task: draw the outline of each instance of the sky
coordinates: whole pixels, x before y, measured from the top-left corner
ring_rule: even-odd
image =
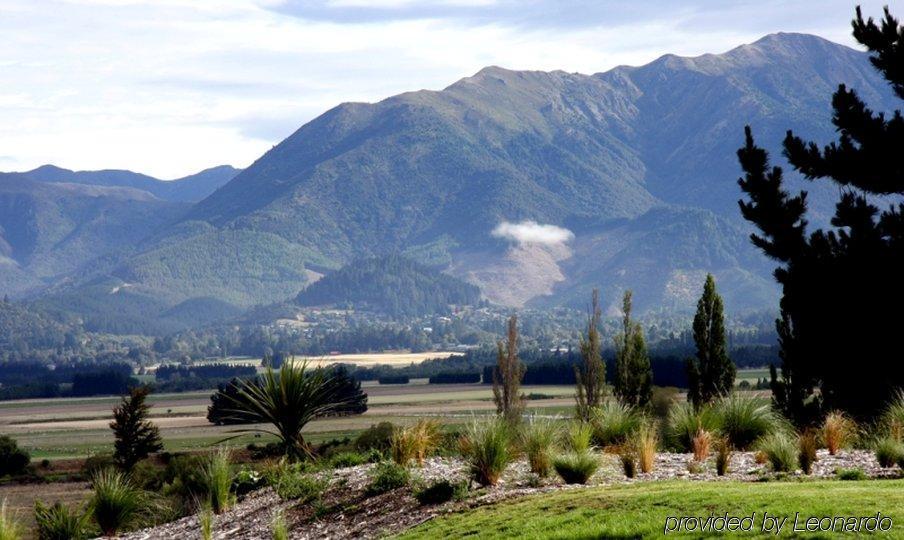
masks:
[[[641,65],[667,53],[689,56],[722,52],[777,31],[808,32],[855,47],[849,28],[855,3],[835,0],[752,1],[680,0],[587,1],[549,0],[152,0],[0,0],[0,171],[27,170],[48,163],[81,171],[120,167],[170,180],[221,164],[245,167],[309,120],[344,101],[376,101],[404,91],[442,88],[491,64],[509,68],[595,73],[620,65]],[[865,14],[880,18],[885,2],[860,1]]]

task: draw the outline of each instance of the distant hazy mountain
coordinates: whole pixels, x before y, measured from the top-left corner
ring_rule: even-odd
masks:
[[[198,173],[174,180],[164,181],[146,175],[125,170],[73,171],[50,165],[44,165],[33,170],[20,173],[0,173],[0,178],[22,178],[30,180],[44,182],[81,184],[116,187],[127,187],[146,191],[158,198],[170,201],[197,202],[211,194],[238,174],[241,170],[225,165],[204,170]]]
[[[141,245],[138,253],[99,267],[108,280],[128,284],[129,290],[173,305],[194,298],[215,298],[240,306],[277,301],[297,294],[308,283],[311,269],[325,273],[358,258],[399,252],[480,286],[489,300],[510,305],[585,305],[591,287],[602,287],[606,304],[615,305],[622,289],[633,288],[639,309],[691,309],[706,272],[715,273],[730,310],[776,306],[769,264],[748,244],[748,230],[737,211],[739,169],[735,157],[746,123],[754,126],[759,142],[776,151],[787,128],[823,142],[832,139],[830,95],[840,82],[850,85],[881,111],[898,105],[863,53],[810,35],[775,34],[723,54],[684,58],[667,55],[643,67],[620,67],[598,75],[511,71],[491,66],[440,91],[408,92],[374,104],[344,103],[305,125],[219,189]],[[837,194],[819,184],[807,185],[816,215],[827,215]]]

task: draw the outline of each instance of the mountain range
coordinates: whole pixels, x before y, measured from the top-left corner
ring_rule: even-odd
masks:
[[[714,273],[730,310],[775,309],[777,296],[770,265],[748,242],[749,229],[737,212],[739,170],[735,156],[747,123],[775,156],[787,128],[824,143],[832,139],[830,96],[841,82],[857,90],[871,106],[888,112],[898,106],[889,88],[870,65],[866,54],[807,34],[774,34],[724,53],[688,58],[667,55],[641,67],[620,67],[595,75],[511,70],[491,66],[442,90],[409,92],[374,103],[343,103],[309,122],[242,171],[218,168],[173,183],[126,172],[78,173],[45,167],[26,173],[0,176],[0,292],[31,296],[54,305],[103,305],[114,312],[165,316],[181,306],[229,306],[233,310],[294,297],[313,280],[359,258],[398,253],[478,286],[488,301],[510,306],[586,305],[591,287],[600,287],[607,307],[615,308],[621,290],[632,287],[639,310],[690,310],[708,272]],[[837,194],[830,188],[791,177],[793,183],[807,189],[815,222],[828,218]]]

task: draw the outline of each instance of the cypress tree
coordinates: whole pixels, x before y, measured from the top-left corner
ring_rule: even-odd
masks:
[[[152,453],[162,450],[163,446],[158,428],[148,418],[150,408],[145,401],[150,391],[147,385],[131,388],[129,395],[123,397],[120,404],[113,409],[113,421],[109,424],[115,436],[114,449],[114,457],[120,466],[125,470],[131,470],[135,464],[147,457]]]
[[[616,358],[615,363],[615,377],[613,382],[614,392],[620,402],[626,405],[638,407],[647,405],[652,397],[652,370],[641,325],[631,319],[632,305],[632,291],[625,291],[623,299],[623,308],[622,331],[615,339]]]
[[[525,397],[519,394],[520,386],[525,373],[525,367],[520,361],[517,354],[518,342],[517,317],[512,315],[507,324],[507,338],[505,343],[500,340],[497,344],[497,364],[493,372],[493,391],[497,412],[510,422],[516,422],[520,420],[525,406]]]
[[[583,421],[589,421],[593,409],[601,405],[604,397],[605,379],[605,364],[602,359],[601,350],[601,339],[599,328],[601,321],[601,310],[599,304],[599,289],[593,289],[592,298],[591,312],[588,318],[587,335],[581,337],[580,348],[582,363],[575,367],[576,387],[576,416]]]
[[[728,356],[726,343],[722,300],[716,289],[715,281],[712,275],[708,274],[705,283],[703,293],[697,304],[697,310],[693,324],[693,334],[697,352],[695,358],[687,359],[687,367],[689,388],[688,399],[697,407],[730,393],[733,387],[736,373],[736,368]]]
[[[751,242],[780,264],[773,274],[782,288],[779,318],[776,322],[781,351],[781,369],[772,368],[771,383],[775,405],[800,426],[817,420],[822,410],[840,409],[866,420],[876,416],[897,387],[904,385],[904,364],[893,357],[904,320],[900,307],[904,302],[904,204],[891,205],[880,212],[875,196],[904,195],[904,164],[900,152],[904,145],[904,120],[899,110],[890,116],[870,110],[853,90],[841,84],[832,98],[833,120],[840,139],[822,148],[789,132],[784,140],[784,153],[791,165],[810,181],[832,182],[839,190],[839,199],[830,226],[807,234],[806,192],[792,196],[785,190],[781,167],[770,167],[767,152],[755,145],[750,128],[746,127],[746,142],[737,154],[745,175],[738,183],[749,199],[739,201],[742,216],[760,229]],[[898,98],[904,98],[904,30],[886,8],[883,21],[863,20],[859,7],[852,23],[854,37],[870,51],[872,64],[884,75]]]

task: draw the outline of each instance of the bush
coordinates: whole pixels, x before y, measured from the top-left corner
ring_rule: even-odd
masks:
[[[231,466],[231,457],[228,449],[222,448],[210,456],[209,460],[204,469],[204,482],[207,488],[207,501],[215,514],[219,514],[229,509],[233,501],[233,496],[231,492],[232,481]]]
[[[461,445],[462,453],[469,465],[472,477],[482,486],[495,485],[512,458],[512,453],[510,447],[511,438],[509,425],[502,418],[493,418],[485,420],[473,420],[469,425],[463,436]]]
[[[652,472],[659,440],[658,434],[653,424],[648,422],[642,425],[635,433],[634,437],[633,446],[637,456],[641,472],[646,473]]]
[[[880,424],[888,436],[900,441],[904,441],[904,390],[899,390],[889,404],[883,413],[880,419]]]
[[[695,411],[690,403],[685,402],[673,406],[670,411],[665,426],[665,433],[666,443],[672,448],[685,452],[691,452],[693,448],[693,440],[701,430],[711,433],[718,433],[720,428],[718,416],[713,408],[708,405],[703,406],[699,411]]]
[[[692,440],[692,448],[695,461],[702,462],[708,458],[710,451],[710,447],[712,439],[712,433],[703,429],[699,429]]]
[[[39,540],[81,540],[89,538],[89,515],[83,511],[75,511],[58,502],[49,507],[40,501],[36,501],[34,509],[37,536]]]
[[[396,429],[395,425],[389,422],[381,422],[375,425],[372,425],[357,436],[354,442],[355,449],[362,451],[377,450],[381,452],[387,452],[391,447],[393,435]]]
[[[794,443],[786,434],[780,432],[776,432],[762,438],[758,443],[758,447],[765,455],[774,472],[788,472],[793,471],[796,467],[798,459],[798,453]]]
[[[95,454],[97,455],[92,455],[85,459],[81,469],[83,475],[90,479],[102,470],[116,467],[116,462],[111,454]]]
[[[442,504],[451,500],[462,500],[467,496],[468,488],[467,482],[462,481],[454,482],[444,479],[433,483],[428,486],[418,490],[413,494],[421,505],[435,505]]]
[[[19,540],[24,537],[23,528],[21,524],[16,517],[10,514],[8,510],[6,499],[5,498],[0,506],[0,540]]]
[[[771,404],[766,400],[759,398],[743,396],[739,394],[733,394],[720,400],[715,406],[720,426],[721,433],[728,438],[729,442],[736,448],[743,450],[748,448],[760,438],[773,433],[784,427],[782,421],[772,408]]]
[[[592,449],[593,427],[589,424],[576,420],[569,424],[569,428],[566,434],[566,442],[569,449],[573,452],[579,453],[588,451]]]
[[[667,387],[654,386],[653,389],[650,404],[650,411],[656,418],[663,419],[667,419],[670,412],[677,400],[679,393],[679,389],[671,386]]]
[[[720,438],[715,444],[716,452],[715,461],[716,471],[718,476],[723,476],[728,473],[732,451],[730,443],[725,438]]]
[[[414,424],[396,430],[393,434],[391,441],[391,454],[393,459],[397,464],[405,466],[413,459],[421,466],[425,459],[438,448],[442,435],[439,422],[435,420],[421,419]]]
[[[408,375],[385,375],[378,378],[378,384],[383,385],[389,385],[393,384],[402,385],[409,384],[410,380]]]
[[[824,420],[821,432],[823,442],[831,455],[835,455],[840,450],[849,446],[857,436],[857,426],[855,422],[849,418],[844,413],[837,411],[833,411],[828,414]]]
[[[244,467],[235,474],[233,480],[232,491],[237,495],[241,496],[263,487],[265,480],[263,476],[259,471]]]
[[[614,401],[607,401],[601,406],[593,410],[591,418],[591,424],[593,428],[593,435],[595,443],[602,447],[626,444],[643,423],[643,415],[633,408]]]
[[[636,459],[633,453],[629,452],[624,452],[619,454],[619,458],[622,465],[623,471],[627,478],[634,478],[636,475]]]
[[[150,509],[148,495],[133,485],[129,476],[114,469],[106,469],[97,473],[92,479],[92,486],[94,493],[89,504],[90,514],[105,536],[116,536],[118,532],[143,524]]]
[[[893,467],[904,455],[904,445],[898,440],[890,436],[888,436],[878,440],[875,445],[875,456],[881,467],[886,468]]]
[[[30,455],[25,451],[19,448],[17,442],[6,434],[0,437],[0,477],[5,476],[15,476],[24,474],[30,461]]]
[[[521,446],[526,455],[531,472],[541,477],[548,476],[552,468],[552,461],[557,439],[559,438],[559,431],[557,419],[547,419],[531,416],[522,427],[521,436]]]
[[[590,450],[579,452],[570,452],[560,456],[556,457],[553,463],[554,468],[558,474],[566,484],[586,484],[599,467],[599,457]]]
[[[204,456],[187,454],[171,456],[163,472],[163,493],[168,496],[172,496],[179,499],[184,511],[188,511],[194,508],[197,502],[207,497],[207,487],[205,475],[205,470],[207,463]]]
[[[867,478],[866,474],[860,469],[855,468],[851,469],[840,468],[835,470],[836,475],[839,480],[848,481],[853,481],[866,480]]]
[[[296,500],[298,503],[303,504],[320,498],[327,486],[326,482],[312,475],[299,472],[297,470],[290,469],[279,475],[274,488],[279,497],[284,500]]]
[[[377,495],[407,486],[410,480],[410,473],[407,468],[392,461],[378,463],[373,469],[371,480],[366,489],[366,495],[371,496]]]
[[[798,436],[798,462],[802,471],[808,475],[812,473],[812,464],[817,461],[817,451],[818,445],[816,433],[810,430],[808,430]]]
[[[329,463],[330,468],[336,469],[357,466],[368,462],[368,456],[366,456],[356,452],[341,452],[330,458]]]

